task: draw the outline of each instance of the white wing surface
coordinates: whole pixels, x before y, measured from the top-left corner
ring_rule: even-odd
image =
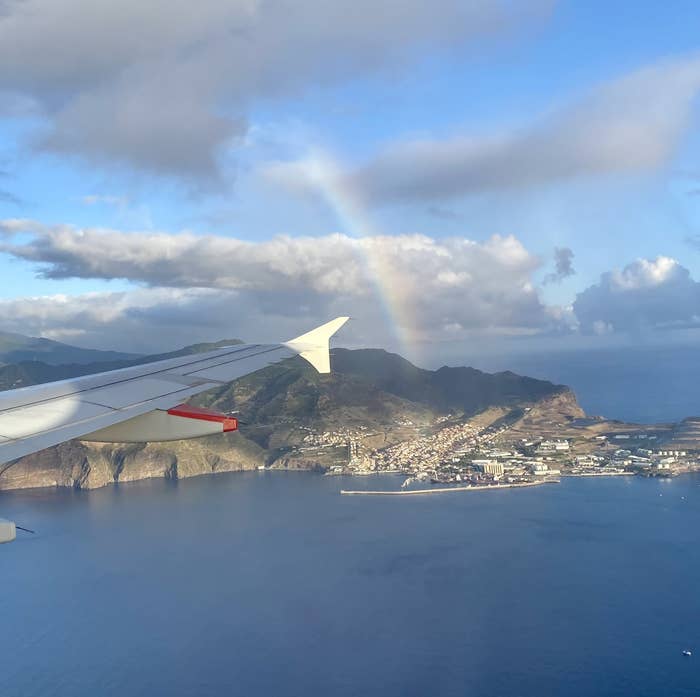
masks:
[[[299,353],[320,372],[329,372],[329,339],[349,318],[341,317],[286,343],[237,345],[199,354],[184,356],[82,377],[0,392],[0,463],[4,463],[71,439],[83,437],[146,414],[172,408],[196,394],[224,384]]]

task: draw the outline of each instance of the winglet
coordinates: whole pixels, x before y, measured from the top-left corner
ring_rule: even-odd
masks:
[[[284,344],[299,354],[313,366],[320,373],[330,373],[329,339],[349,320],[349,317],[338,317],[298,337],[288,341]]]

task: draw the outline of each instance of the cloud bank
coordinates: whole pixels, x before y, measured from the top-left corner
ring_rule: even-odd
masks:
[[[130,290],[0,300],[0,325],[3,329],[61,339],[87,346],[153,351],[185,343],[234,337],[256,340],[280,340],[341,313],[357,318],[347,335],[352,344],[389,346],[401,350],[403,340],[413,344],[468,341],[477,346],[480,339],[574,335],[635,335],[700,326],[700,285],[678,261],[666,256],[637,260],[621,269],[603,272],[598,282],[579,293],[570,307],[545,304],[535,281],[544,263],[515,237],[495,235],[481,242],[462,237],[440,238],[418,235],[350,237],[342,234],[294,238],[284,236],[258,242],[213,235],[136,232],[44,224],[32,220],[8,219],[0,221],[0,253],[35,264],[39,276],[59,281],[72,278],[129,281]],[[544,277],[544,283],[559,281],[574,273],[570,248],[555,250],[555,271]]]
[[[254,337],[242,316],[256,317],[254,324],[281,320],[283,326],[292,318],[317,322],[338,313],[357,316],[357,335],[372,343],[371,337],[393,331],[409,334],[416,340],[456,339],[475,333],[516,334],[537,332],[560,323],[557,312],[542,303],[532,278],[542,263],[513,236],[494,236],[482,243],[462,238],[435,239],[424,235],[375,236],[358,239],[339,234],[316,237],[280,237],[258,243],[220,236],[135,232],[43,225],[35,221],[10,219],[0,222],[0,252],[38,265],[39,274],[46,278],[124,279],[140,287],[124,294],[95,294],[76,299],[62,297],[9,301],[0,306],[0,323],[25,332],[86,331],[91,327],[119,326],[125,337],[133,336],[135,316],[146,324],[147,317],[178,317],[174,323],[185,327],[191,315],[198,326],[205,316],[210,339],[234,332]],[[103,302],[108,309],[106,323],[98,320]]]

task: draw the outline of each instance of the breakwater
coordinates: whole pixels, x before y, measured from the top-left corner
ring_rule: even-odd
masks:
[[[434,494],[463,491],[469,491],[500,490],[510,488],[521,488],[539,486],[546,484],[559,483],[559,480],[542,480],[544,481],[513,483],[493,485],[475,486],[437,487],[428,489],[404,490],[340,490],[341,495],[363,495],[398,496],[415,495]]]

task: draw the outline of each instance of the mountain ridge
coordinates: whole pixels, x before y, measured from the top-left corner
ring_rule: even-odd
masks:
[[[36,361],[42,358],[41,362],[51,365],[59,365],[67,363],[84,363],[105,362],[123,360],[134,360],[140,358],[140,354],[136,354],[114,351],[106,351],[95,349],[85,349],[42,337],[32,337],[10,332],[0,332],[0,364],[13,364],[24,361]]]

